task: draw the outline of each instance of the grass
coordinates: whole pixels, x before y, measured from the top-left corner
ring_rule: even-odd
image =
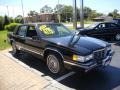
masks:
[[[9,48],[10,46],[7,41],[7,30],[0,30],[0,50],[3,50]]]

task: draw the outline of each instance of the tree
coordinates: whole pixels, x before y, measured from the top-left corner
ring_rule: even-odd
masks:
[[[9,18],[10,23],[13,23],[14,22],[14,18],[10,17]]]
[[[108,13],[108,17],[109,16],[113,17],[113,14],[112,13]]]
[[[69,21],[70,21],[71,17],[72,19],[73,14],[73,10],[72,6],[64,6],[63,10],[62,8],[61,16],[61,20],[62,22]]]
[[[114,18],[119,18],[120,16],[120,14],[119,14],[117,9],[114,9],[112,13],[111,11],[108,15],[108,16],[112,16]]]
[[[15,17],[15,22],[18,23],[23,23],[24,22],[23,19],[22,15],[17,15],[19,16]]]
[[[37,12],[33,10],[34,11],[30,11],[28,14],[29,18],[31,16],[37,16],[39,14]]]
[[[56,13],[60,13],[61,15],[63,8],[64,10],[64,5],[60,4],[57,4],[54,9],[55,14]]]
[[[9,19],[5,14],[3,22],[3,28],[4,26],[9,24]]]
[[[92,13],[92,9],[88,7],[84,7],[84,18],[86,19],[90,19],[91,13]]]
[[[102,16],[103,14],[104,13],[99,13],[95,10],[92,10],[92,9],[88,7],[84,7],[84,17],[86,20],[89,19],[95,18],[99,16]]]
[[[53,11],[54,10],[50,7],[46,5],[44,6],[40,9],[40,13],[52,13]]]
[[[113,17],[116,18],[119,16],[118,11],[116,8],[113,12]]]
[[[101,13],[97,13],[97,16],[103,16],[105,14]]]
[[[0,18],[0,30],[4,29],[3,28],[3,19],[4,19],[1,15]]]
[[[95,18],[97,17],[97,13],[96,10],[92,10],[91,14],[90,15],[90,19]]]

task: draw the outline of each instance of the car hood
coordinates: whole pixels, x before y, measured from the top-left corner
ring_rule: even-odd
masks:
[[[57,45],[65,47],[67,50],[67,48],[73,50],[71,51],[76,51],[80,53],[82,55],[86,55],[91,53],[96,50],[104,48],[109,45],[110,45],[110,44],[104,41],[90,37],[84,36],[80,36],[79,40],[78,38],[79,36],[74,37],[74,39],[72,40],[70,39],[74,36],[68,36],[64,37],[59,37],[49,38],[45,38],[47,41],[57,44]]]

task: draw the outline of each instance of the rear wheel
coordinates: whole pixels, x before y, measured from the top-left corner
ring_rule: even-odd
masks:
[[[64,66],[63,61],[60,56],[60,55],[53,53],[55,54],[48,54],[46,59],[47,61],[47,66],[51,73],[56,74],[61,74],[64,70]]]

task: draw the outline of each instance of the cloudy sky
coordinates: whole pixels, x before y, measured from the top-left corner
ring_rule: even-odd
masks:
[[[120,0],[84,0],[84,6],[87,6],[93,9],[106,14],[109,12],[113,11],[114,9],[118,9],[120,12]],[[0,3],[0,15],[6,15],[4,14],[8,15],[9,13],[9,16],[14,17],[16,17],[18,15],[22,15],[22,11],[21,0],[1,0]],[[23,2],[25,16],[27,16],[27,14],[30,10],[34,10],[38,12],[40,11],[40,7],[41,8],[45,5],[51,6],[52,8],[55,7],[56,4],[58,4],[58,0],[22,0]],[[59,2],[60,4],[73,5],[73,0],[59,0]],[[77,5],[79,8],[80,4],[80,0],[77,0]]]

